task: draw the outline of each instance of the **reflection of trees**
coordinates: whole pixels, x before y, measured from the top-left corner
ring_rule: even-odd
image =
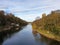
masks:
[[[18,29],[17,31],[12,29],[11,30],[0,32],[0,45],[2,45],[2,44],[4,41],[5,40],[8,38],[9,38],[15,33],[19,31]]]
[[[38,33],[37,34],[33,34],[36,40],[40,40],[40,37]]]
[[[49,45],[60,45],[60,42],[54,41],[50,41]]]
[[[5,37],[7,36],[7,33],[1,32],[0,33],[0,45],[2,45],[3,42]]]
[[[60,42],[58,42],[54,40],[47,38],[41,35],[38,33],[36,33],[32,32],[34,37],[37,42],[44,43],[47,45],[60,45]],[[38,36],[40,35],[40,37]]]
[[[32,31],[34,37],[36,41],[40,41],[40,37],[39,33],[35,32],[37,31]]]
[[[47,38],[41,35],[41,41],[45,42],[47,45],[60,45],[60,42],[58,42],[54,40]]]
[[[4,38],[0,33],[0,45],[2,45],[3,39]]]

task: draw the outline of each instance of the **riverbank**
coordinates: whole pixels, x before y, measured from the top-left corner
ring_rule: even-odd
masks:
[[[43,15],[42,13],[42,18],[38,19],[33,22],[32,21],[32,26],[33,30],[35,30],[46,37],[50,38],[57,41],[60,41],[60,13],[58,13],[54,11],[53,10],[50,14],[46,15],[45,12]]]
[[[12,31],[17,31],[21,29],[27,25],[23,26],[18,26],[15,24],[16,25],[12,25],[0,26],[0,32]]]
[[[33,28],[33,26],[32,24],[32,28],[34,32],[35,33],[39,33],[45,37],[49,38],[50,39],[55,40],[60,42],[60,36],[59,35],[55,35],[55,34],[50,32],[46,30],[44,30],[36,29],[36,25],[35,27],[34,25],[35,28]]]
[[[19,30],[20,29],[28,24],[28,22],[20,18],[15,16],[14,14],[10,13],[5,13],[5,11],[1,10],[0,13],[0,32],[7,31],[11,30],[12,31],[11,29],[15,30]]]
[[[8,31],[9,30],[13,29],[18,30],[16,28],[20,29],[20,27],[15,27],[14,29],[14,26],[2,26],[4,27],[0,27],[0,32]]]
[[[37,32],[46,37],[57,41],[60,41],[60,36],[54,34],[50,32],[51,33],[47,33],[50,31],[38,30],[37,31]]]

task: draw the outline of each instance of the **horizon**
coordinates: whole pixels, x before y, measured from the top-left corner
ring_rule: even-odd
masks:
[[[12,13],[16,16],[20,18],[29,22],[31,22],[35,20],[37,16],[38,18],[38,15],[41,19],[43,13],[49,14],[51,11],[58,10],[60,9],[60,5],[57,4],[60,4],[60,0],[1,0],[0,3],[0,10],[3,10],[8,13]]]

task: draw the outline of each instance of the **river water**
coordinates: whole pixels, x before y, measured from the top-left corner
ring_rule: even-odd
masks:
[[[28,25],[18,32],[15,33],[9,36],[9,35],[3,39],[2,44],[1,45],[57,45],[58,44],[59,45],[59,43],[57,43],[55,44],[56,41],[55,41],[51,44],[49,43],[52,41],[48,42],[47,39],[45,39],[42,37],[41,36],[39,33],[35,34],[32,33],[32,28],[31,24],[28,24]]]

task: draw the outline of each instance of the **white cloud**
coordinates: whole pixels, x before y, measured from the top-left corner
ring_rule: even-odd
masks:
[[[59,5],[60,4],[60,0],[0,0],[0,10],[5,10],[5,11],[14,13],[15,15],[19,13],[19,14],[22,14],[20,16],[23,17],[24,20],[26,18],[27,21],[29,19],[29,20],[32,20],[33,19],[34,20],[35,17],[37,17],[39,14],[41,14],[41,13],[47,13],[50,12],[51,10],[57,10],[57,9],[60,9],[60,5]],[[28,16],[29,18],[27,18]],[[41,11],[41,10],[43,10]],[[24,12],[25,12],[25,13]],[[29,12],[29,13],[28,12]],[[27,13],[28,13],[28,14]],[[19,16],[19,15],[18,16]],[[25,17],[24,16],[25,16]],[[30,19],[31,18],[31,19]]]
[[[31,21],[31,22],[37,18],[35,17],[39,17],[37,16],[42,17],[42,15],[40,14],[30,14],[28,15],[16,15],[16,16],[21,18],[22,19],[26,20],[27,21]]]

